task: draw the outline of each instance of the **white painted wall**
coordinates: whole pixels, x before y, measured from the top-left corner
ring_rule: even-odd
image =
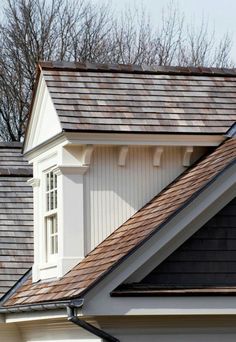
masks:
[[[110,234],[164,188],[168,184],[181,173],[185,169],[182,165],[183,149],[180,147],[164,147],[164,151],[161,159],[161,166],[153,166],[153,160],[154,148],[150,147],[130,147],[128,153],[125,166],[118,166],[118,159],[119,147],[95,147],[90,167],[84,177],[85,217],[86,246],[88,251],[92,249]]]
[[[24,323],[20,324],[20,328],[22,336],[22,342],[101,342],[101,339],[89,333],[88,332],[72,323],[65,320],[55,321],[54,319],[49,321],[40,321]]]

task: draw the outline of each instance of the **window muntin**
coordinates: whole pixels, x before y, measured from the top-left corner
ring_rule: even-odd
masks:
[[[47,204],[46,211],[50,211],[56,209],[57,209],[57,176],[54,171],[51,171],[46,174],[46,190]]]
[[[54,170],[50,170],[52,171],[47,172],[45,176],[46,176],[46,208],[45,213],[46,247],[46,261],[48,262],[53,261],[58,253],[58,234],[57,211],[57,175]]]

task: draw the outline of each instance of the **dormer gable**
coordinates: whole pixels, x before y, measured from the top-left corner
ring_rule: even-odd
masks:
[[[35,91],[32,106],[30,117],[28,125],[27,132],[24,145],[24,152],[31,150],[54,137],[59,134],[62,130],[60,122],[50,95],[49,91],[42,73],[39,73],[38,76],[37,84],[35,87]]]

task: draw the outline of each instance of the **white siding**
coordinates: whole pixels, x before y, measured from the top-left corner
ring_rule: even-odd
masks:
[[[84,190],[85,202],[85,221],[86,243],[87,251],[91,250],[151,199],[183,171],[182,160],[183,150],[179,147],[165,147],[161,161],[161,166],[157,167],[153,166],[153,157],[154,149],[151,147],[130,147],[127,158],[125,167],[118,166],[118,159],[119,147],[96,147],[94,151],[92,162],[84,180],[85,184]]]
[[[56,321],[51,320],[46,322],[42,321],[33,323],[34,322],[20,324],[20,328],[22,333],[22,341],[16,341],[19,342],[101,342],[101,339],[95,336],[74,324],[64,320]]]
[[[130,317],[126,317],[106,318],[99,320],[101,328],[112,334],[122,342],[192,342],[232,342],[236,341],[236,337],[235,318],[232,316],[225,317],[221,316],[177,316],[173,317],[166,315],[168,316]]]
[[[23,342],[21,338],[21,334],[19,332],[18,328],[13,324],[0,323],[0,341],[3,342]]]

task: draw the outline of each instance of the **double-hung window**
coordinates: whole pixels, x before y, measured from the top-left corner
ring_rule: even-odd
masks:
[[[51,170],[45,174],[46,178],[46,200],[45,221],[45,225],[46,247],[46,262],[54,262],[55,258],[58,253],[58,234],[57,211],[57,175],[54,170]]]

